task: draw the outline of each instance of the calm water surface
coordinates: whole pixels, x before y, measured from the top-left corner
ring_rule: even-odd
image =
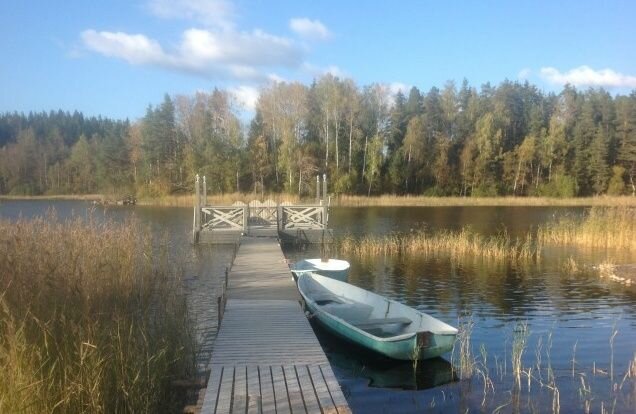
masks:
[[[352,407],[359,412],[441,412],[492,411],[500,407],[500,412],[549,412],[553,410],[554,392],[546,386],[548,365],[556,375],[560,412],[582,412],[588,403],[592,412],[601,412],[601,407],[616,412],[633,412],[636,405],[636,385],[627,379],[621,389],[613,391],[613,382],[619,386],[636,349],[636,290],[600,279],[589,267],[606,259],[621,263],[634,263],[636,258],[628,253],[553,249],[544,251],[541,262],[523,265],[479,261],[452,261],[443,257],[410,259],[383,257],[361,260],[345,257],[352,262],[349,282],[408,304],[455,326],[462,320],[474,323],[471,339],[474,354],[483,364],[482,370],[492,385],[484,396],[483,376],[471,381],[459,381],[451,367],[451,356],[420,362],[415,370],[411,363],[399,363],[374,356],[334,338],[317,327],[317,332]],[[185,284],[197,323],[201,344],[215,336],[216,316],[208,310],[216,309],[215,296],[225,267],[231,256],[231,248],[189,245],[192,209],[148,207],[94,207],[89,203],[74,201],[2,201],[0,205],[0,217],[12,219],[43,214],[53,205],[59,218],[91,215],[121,220],[133,216],[148,226],[171,247],[175,260],[183,269]],[[384,234],[422,228],[457,229],[467,225],[484,234],[493,234],[504,231],[519,237],[559,214],[581,215],[585,208],[515,207],[374,207],[369,208],[336,208],[331,211],[330,223],[339,234]],[[527,324],[529,336],[522,360],[525,368],[533,367],[530,390],[524,375],[521,390],[514,387],[510,373],[512,344],[515,330],[521,324]],[[290,260],[320,256],[317,247],[301,251],[285,249]],[[583,270],[570,276],[562,270],[565,260],[573,257]],[[208,359],[210,349],[202,349],[201,361]],[[610,381],[612,357],[614,362],[614,382]]]

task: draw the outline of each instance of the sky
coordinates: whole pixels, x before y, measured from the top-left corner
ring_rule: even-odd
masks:
[[[567,82],[580,88],[603,87],[613,93],[628,93],[636,88],[636,1],[414,1],[204,0],[19,1],[3,0],[0,9],[0,111],[80,110],[86,114],[133,120],[143,116],[149,104],[159,104],[165,95],[187,94],[221,88],[231,91],[247,113],[254,107],[259,89],[271,82],[299,81],[307,84],[325,73],[354,79],[360,85],[385,82],[395,91],[416,86],[424,91],[452,80],[459,85],[464,78],[477,87],[486,82],[497,84],[506,79],[532,82],[545,91],[558,91]]]

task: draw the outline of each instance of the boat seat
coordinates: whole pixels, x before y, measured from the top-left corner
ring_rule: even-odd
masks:
[[[332,294],[326,292],[324,293],[317,294],[310,296],[318,305],[322,306],[330,303],[334,303],[343,304],[348,303],[345,298]]]
[[[414,322],[410,319],[405,317],[397,317],[393,318],[386,318],[370,319],[358,321],[349,322],[353,325],[361,329],[368,329],[381,327],[387,325],[397,324],[402,325],[408,325]]]

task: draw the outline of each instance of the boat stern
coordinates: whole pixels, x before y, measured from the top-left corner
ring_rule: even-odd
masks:
[[[415,339],[415,344],[414,355],[417,355],[417,359],[426,359],[438,357],[452,351],[456,336],[456,333],[435,333],[428,331],[418,332]]]

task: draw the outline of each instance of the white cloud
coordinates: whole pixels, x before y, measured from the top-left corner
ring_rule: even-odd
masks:
[[[81,38],[85,46],[89,49],[97,52],[105,56],[121,58],[132,64],[140,64],[159,63],[163,61],[167,58],[159,44],[155,41],[141,34],[128,34],[120,32],[97,32],[93,30],[87,30],[81,33]]]
[[[267,77],[269,81],[276,83],[287,82],[287,79],[275,73],[272,73],[267,76]]]
[[[143,34],[120,32],[85,30],[80,35],[82,48],[77,48],[75,55],[85,52],[94,52],[111,58],[120,59],[134,65],[147,65],[210,78],[254,82],[281,81],[280,73],[291,74],[295,70],[316,75],[330,74],[344,78],[344,72],[336,66],[320,68],[308,64],[305,59],[310,49],[301,39],[274,35],[258,29],[249,31],[235,29],[236,14],[233,0],[144,0],[146,10],[154,16],[165,19],[181,19],[198,23],[198,27],[191,27],[183,31],[180,39],[162,42]],[[290,19],[289,25],[302,38],[327,39],[332,35],[321,21],[304,18]]]
[[[324,24],[318,20],[313,20],[306,18],[293,18],[289,20],[289,25],[292,31],[305,38],[312,39],[325,40],[331,38],[332,34]]]
[[[577,86],[605,87],[612,88],[636,88],[636,76],[625,75],[608,68],[604,69],[596,70],[584,65],[562,73],[554,67],[543,67],[540,71],[541,76],[547,81],[554,84],[561,85],[568,83]]]
[[[234,6],[230,1],[226,0],[148,0],[146,4],[148,10],[155,16],[166,19],[180,19],[196,21],[209,26],[217,26],[226,29],[230,29],[233,27],[234,11]]]
[[[258,89],[251,86],[243,85],[238,86],[230,88],[229,90],[235,97],[240,104],[246,109],[252,111],[255,109],[260,93]]]
[[[324,67],[319,66],[306,62],[302,66],[305,72],[308,72],[311,76],[316,77],[320,77],[329,74],[335,77],[344,78],[348,76],[347,73],[337,66],[335,65],[331,65]]]
[[[158,66],[198,74],[209,77],[221,77],[231,79],[265,80],[269,77],[261,73],[262,68],[280,67],[293,68],[301,66],[304,55],[302,48],[290,39],[279,37],[257,30],[250,32],[225,31],[219,32],[200,29],[189,29],[184,32],[180,43],[171,51],[165,51],[158,42],[143,35],[91,30],[82,31],[81,38],[85,47],[90,50],[106,56],[122,59],[132,64]]]
[[[392,94],[396,94],[397,92],[401,92],[404,94],[408,94],[408,93],[411,88],[410,86],[400,82],[393,82],[389,85],[389,89],[391,93]]]
[[[517,76],[518,79],[523,80],[527,80],[530,76],[532,74],[532,70],[529,68],[524,68],[520,70]]]

